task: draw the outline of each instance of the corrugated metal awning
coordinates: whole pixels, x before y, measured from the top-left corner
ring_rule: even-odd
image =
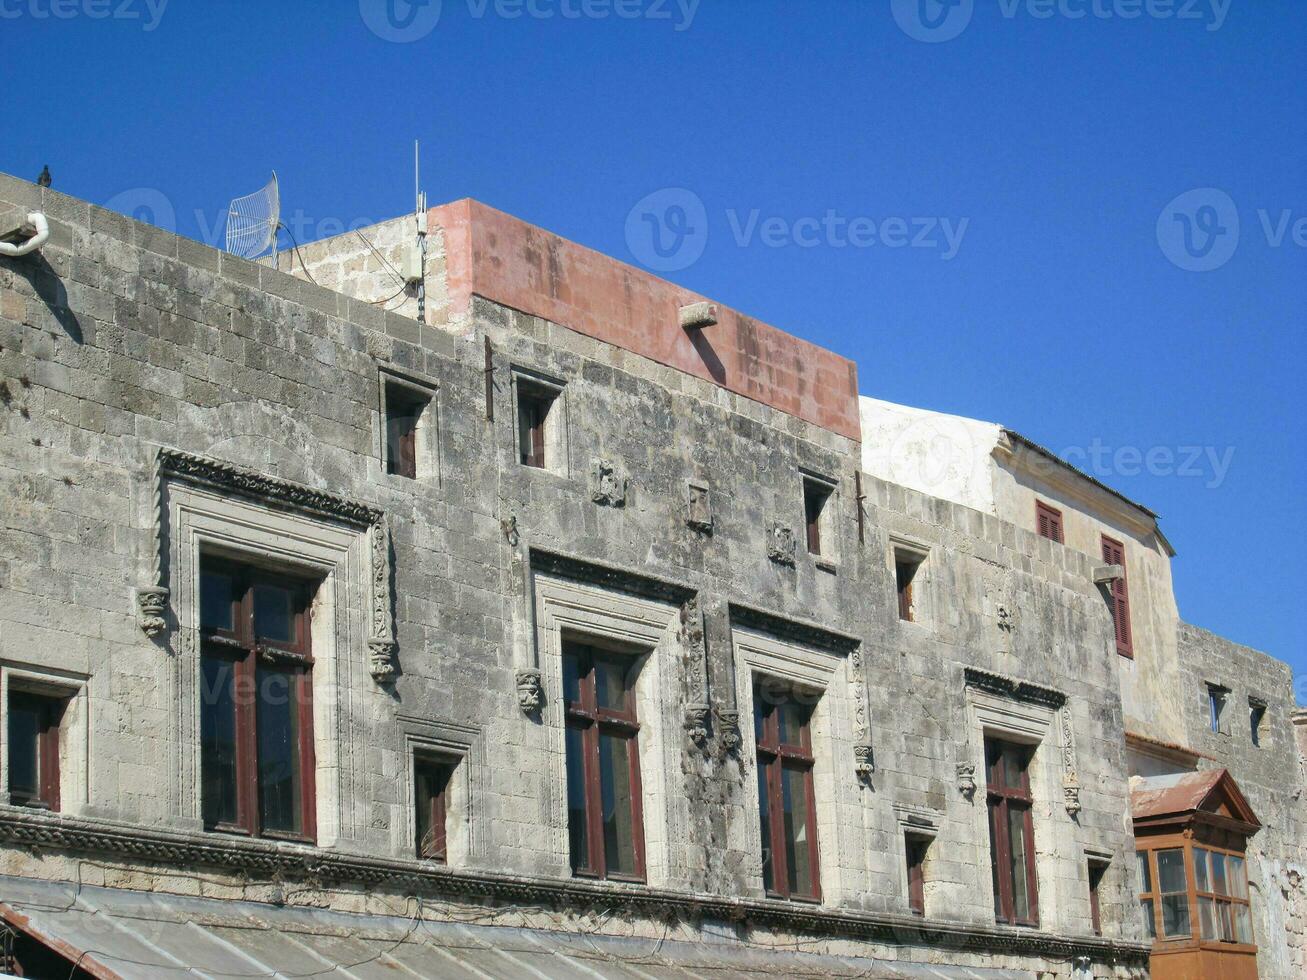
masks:
[[[763,977],[853,977],[892,980],[1033,980],[1028,971],[931,966],[761,948],[724,933],[717,941],[691,942],[579,934],[426,919],[414,898],[403,915],[356,915],[312,909],[158,894],[0,876],[0,918],[73,961],[93,975],[106,978],[206,977],[215,980],[246,978],[394,980],[403,977],[491,980],[603,978],[618,980],[732,980]]]

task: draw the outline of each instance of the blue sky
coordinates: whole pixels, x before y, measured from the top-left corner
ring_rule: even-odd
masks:
[[[1306,85],[1307,5],[1291,0],[960,0],[825,0],[808,3],[749,0],[453,0],[412,8],[401,0],[200,3],[191,0],[0,0],[0,78],[6,98],[0,169],[32,179],[47,162],[59,190],[140,213],[147,205],[184,234],[216,242],[227,200],[280,173],[284,219],[308,239],[412,207],[411,140],[423,142],[423,184],[433,203],[469,195],[626,261],[664,262],[671,278],[857,360],[864,394],[1005,423],[1094,467],[1094,474],[1156,510],[1179,553],[1174,569],[1182,616],[1294,663],[1307,700],[1307,652],[1300,637],[1307,552],[1303,528],[1304,311],[1307,307]],[[652,252],[637,202],[662,207],[662,253]]]

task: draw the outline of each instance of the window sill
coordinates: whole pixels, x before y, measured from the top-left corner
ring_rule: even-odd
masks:
[[[838,574],[840,564],[830,559],[817,556],[812,556],[814,566],[819,570],[832,575]]]

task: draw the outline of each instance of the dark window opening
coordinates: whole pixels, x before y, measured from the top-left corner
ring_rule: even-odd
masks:
[[[311,841],[315,835],[315,811],[310,622],[311,583],[226,560],[206,559],[201,566],[201,809],[206,828],[239,834]]]
[[[822,555],[822,534],[823,516],[828,503],[833,494],[833,487],[820,481],[804,478],[803,489],[807,548],[809,553],[815,556]]]
[[[1040,536],[1059,543],[1064,543],[1063,515],[1061,511],[1041,502],[1036,501],[1037,532]]]
[[[769,896],[819,902],[821,897],[813,769],[814,765],[810,724],[814,695],[769,681],[754,686],[754,708],[764,887]]]
[[[1209,724],[1212,733],[1220,734],[1226,731],[1225,722],[1225,712],[1227,704],[1229,691],[1225,688],[1209,685],[1208,690]]]
[[[1117,653],[1128,658],[1133,658],[1132,634],[1127,579],[1125,572],[1125,553],[1123,544],[1103,535],[1102,540],[1102,556],[1105,564],[1122,566],[1123,575],[1110,583],[1110,600]]]
[[[1254,747],[1260,748],[1262,744],[1262,728],[1267,708],[1265,704],[1250,700],[1249,709],[1250,731],[1251,742]]]
[[[1102,936],[1101,893],[1101,886],[1107,872],[1108,864],[1098,861],[1090,861],[1088,865],[1088,876],[1089,898],[1092,932],[1097,936]]]
[[[578,876],[643,881],[645,876],[642,801],[638,746],[639,725],[636,712],[634,659],[577,641],[564,643],[563,664],[569,845],[572,870]]]
[[[447,859],[447,822],[448,808],[447,793],[455,767],[454,761],[438,757],[419,755],[414,762],[415,790],[415,805],[417,854],[419,858],[445,863]]]
[[[58,811],[60,807],[59,733],[61,720],[67,703],[66,699],[11,689],[7,706],[8,788],[11,804]]]
[[[1032,747],[991,739],[986,739],[987,790],[995,914],[998,921],[1015,925],[1038,926],[1038,904],[1031,794],[1028,769],[1033,753]]]
[[[519,378],[517,384],[518,434],[519,458],[523,465],[544,469],[550,464],[547,455],[549,417],[558,396],[558,392],[542,385],[532,383]]]
[[[905,849],[907,869],[908,893],[908,905],[913,914],[920,916],[925,915],[925,863],[931,842],[930,838],[910,834],[905,837]]]
[[[916,615],[914,596],[914,580],[923,562],[922,557],[902,552],[895,551],[895,575],[898,615],[900,620],[910,622],[915,621]]]
[[[430,395],[420,392],[411,386],[397,381],[385,381],[385,410],[386,468],[388,473],[412,479],[417,478],[418,464],[418,442],[419,428],[424,414],[430,403]]]

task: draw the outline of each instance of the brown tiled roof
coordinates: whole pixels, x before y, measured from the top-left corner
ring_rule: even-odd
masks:
[[[1190,812],[1198,809],[1225,773],[1224,768],[1205,771],[1143,778],[1136,783],[1131,795],[1132,815],[1134,819]]]

